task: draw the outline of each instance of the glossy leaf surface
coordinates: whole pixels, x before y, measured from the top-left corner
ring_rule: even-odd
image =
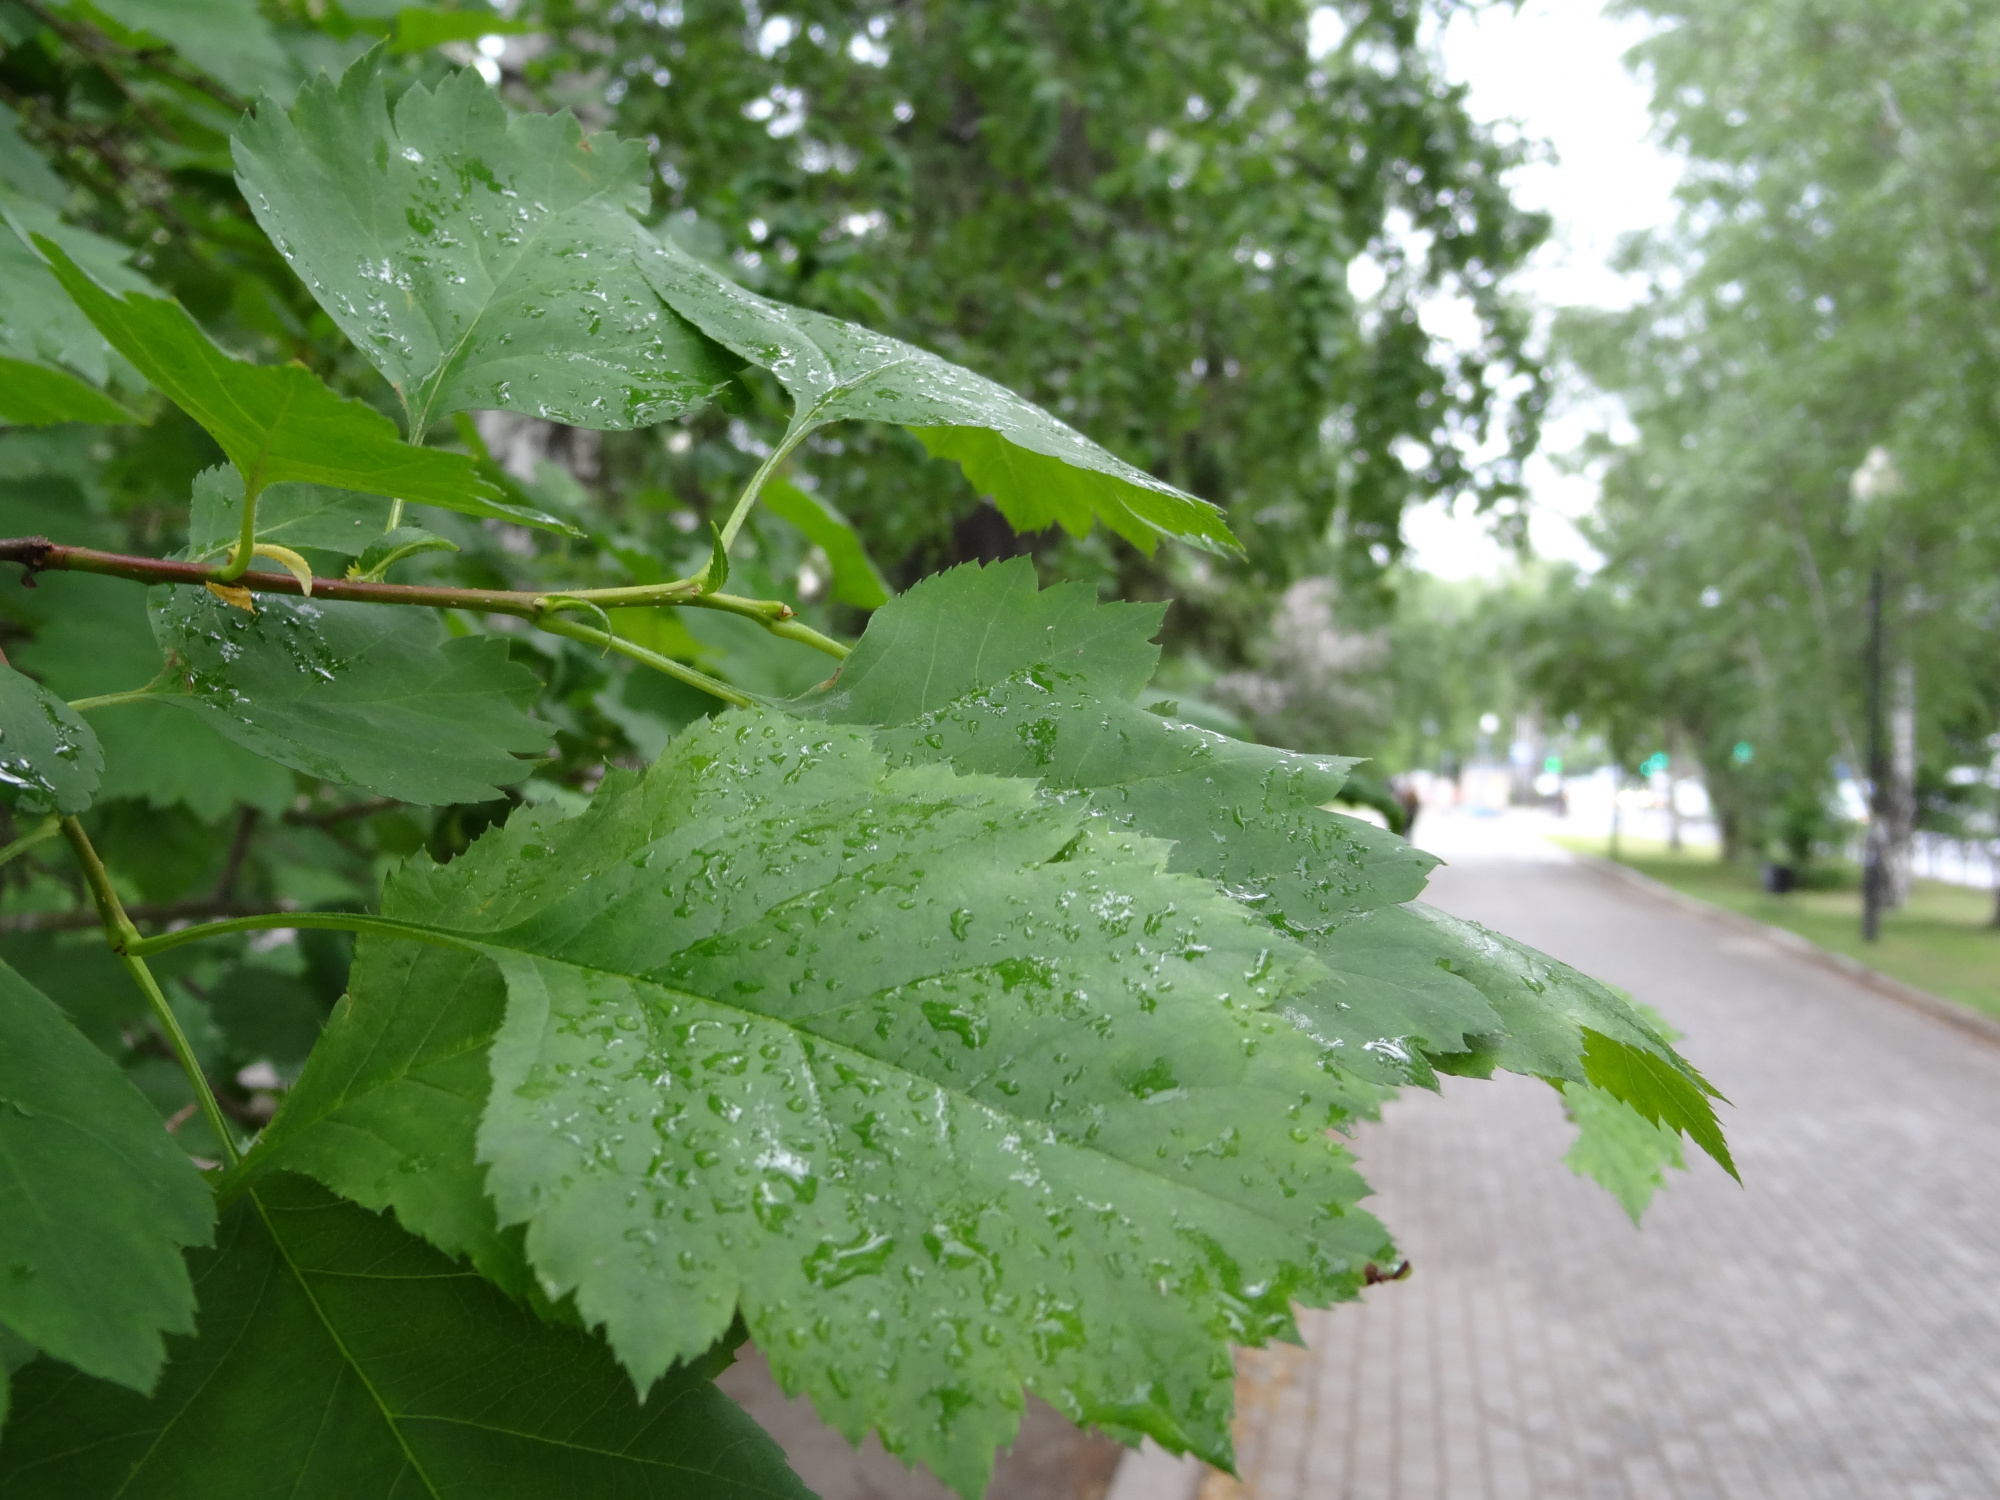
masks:
[[[1071,611],[1069,630],[1040,632],[1057,649],[1041,650],[1018,596],[1034,586],[1031,566],[1014,561],[983,569],[969,566],[926,580],[877,612],[835,685],[813,710],[844,721],[890,725],[880,743],[905,762],[946,759],[963,769],[1037,777],[1049,786],[1083,791],[1122,827],[1175,841],[1173,866],[1201,875],[1316,952],[1329,977],[1294,1002],[1300,1025],[1341,1047],[1354,1070],[1393,1081],[1429,1081],[1431,1066],[1490,1072],[1493,1067],[1604,1086],[1649,1119],[1667,1121],[1730,1167],[1704,1082],[1642,1016],[1609,989],[1525,947],[1414,901],[1434,860],[1373,826],[1323,811],[1350,762],[1256,746],[1159,718],[1125,701],[1136,677],[1136,615],[1097,607],[1081,589],[1041,612]]]
[[[585,818],[493,834],[441,871],[405,875],[384,908],[488,954],[508,981],[478,1146],[501,1222],[526,1222],[528,1255],[551,1296],[568,1291],[642,1381],[716,1337],[739,1304],[778,1373],[851,1436],[875,1425],[892,1448],[974,1494],[1018,1417],[1023,1382],[1077,1417],[1224,1457],[1231,1386],[1225,1340],[1258,1341],[1290,1329],[1288,1306],[1351,1294],[1360,1264],[1388,1253],[1380,1226],[1353,1207],[1362,1185],[1323,1132],[1350,1098],[1316,1046],[1271,1011],[1313,962],[1201,883],[1166,874],[1162,845],[1094,826],[1084,810],[1044,801],[1022,782],[956,777],[939,766],[890,773],[864,736],[766,713],[734,713],[686,732],[641,782],[608,786]],[[460,973],[437,994],[407,983],[356,991],[325,1045],[330,1058],[381,1060],[380,1102],[302,1077],[298,1100],[341,1096],[314,1154],[338,1152],[344,1121],[380,1108],[396,1115],[394,1153],[366,1142],[373,1192],[463,1227],[467,1194],[423,1187],[411,1143],[463,1130],[467,1086],[428,1091],[419,1076],[450,1065],[491,1005]],[[399,1045],[342,1041],[355,1027]],[[464,1040],[428,1051],[433,1033]]]
[[[187,1157],[162,1127],[158,1114],[102,1052],[75,1029],[57,1006],[4,964],[0,968],[0,1196],[0,1321],[53,1356],[101,1378],[144,1391],[152,1386],[163,1357],[162,1333],[192,1330],[195,1302],[180,1247],[208,1243],[215,1217],[210,1193]]]
[[[773,302],[728,279],[667,239],[658,239],[644,263],[654,284],[671,305],[715,340],[774,374],[794,399],[791,438],[843,418],[880,421],[911,427],[937,456],[956,458],[1018,531],[1035,531],[1057,524],[1080,536],[1097,520],[1148,552],[1163,536],[1224,553],[1238,550],[1219,510],[1127,463],[1005,387],[914,346],[819,312]]]
[[[349,489],[534,525],[563,526],[552,518],[498,501],[495,489],[477,476],[471,457],[402,443],[392,421],[362,403],[340,397],[301,365],[259,366],[233,357],[215,345],[176,301],[134,292],[114,297],[87,275],[52,240],[35,237],[65,291],[104,335],[144,376],[211,433],[251,488],[289,480]]]
[[[421,804],[487,800],[528,773],[532,765],[515,756],[542,750],[549,732],[523,711],[539,688],[533,674],[509,661],[505,643],[487,636],[449,639],[431,611],[261,595],[254,615],[192,588],[155,592],[150,609],[157,640],[183,664],[185,693],[166,697],[249,750],[322,779]]]
[[[96,735],[75,710],[44,687],[10,667],[0,666],[0,797],[24,812],[79,813],[91,804],[102,774],[103,754]]]
[[[705,403],[737,366],[659,299],[635,259],[644,237],[633,215],[647,208],[648,155],[643,144],[584,134],[568,114],[510,117],[491,87],[469,69],[403,92],[391,114],[374,58],[363,58],[337,83],[323,76],[304,87],[289,114],[266,103],[235,139],[239,182],[260,223],[330,315],[398,390],[414,437],[457,410],[499,408],[592,428],[630,428],[663,420]]]
[[[0,1487],[12,1498],[119,1494],[132,1500],[198,1494],[213,1500],[266,1500],[273,1495],[341,1497],[413,1496],[494,1500],[611,1495],[656,1500],[811,1500],[774,1445],[698,1368],[671,1372],[643,1407],[601,1343],[573,1329],[549,1326],[397,1226],[295,1177],[279,1177],[242,1196],[224,1216],[215,1250],[192,1258],[201,1307],[199,1335],[176,1341],[160,1388],[149,1400],[38,1362],[17,1374],[8,1442],[0,1451]]]
[[[85,717],[101,744],[104,766],[99,798],[138,798],[158,808],[184,804],[205,821],[220,819],[239,801],[271,813],[281,812],[296,794],[292,772],[250,752],[164,699],[143,699],[91,710]],[[78,574],[50,574],[38,581],[37,601],[56,610],[62,625],[17,648],[13,656],[64,700],[115,694],[141,689],[161,674],[165,659],[148,623],[145,593],[115,578]]]

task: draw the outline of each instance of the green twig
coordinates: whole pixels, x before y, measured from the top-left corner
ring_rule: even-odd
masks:
[[[234,583],[247,572],[255,554],[256,540],[255,526],[257,506],[260,490],[253,490],[246,479],[242,519],[239,539],[233,555],[224,566],[213,573],[214,581],[222,583]]]
[[[141,956],[144,940],[127,916],[103,865],[77,818],[67,817],[60,825],[78,860],[98,910],[108,943],[146,997],[155,1019],[194,1089],[196,1100],[218,1142],[226,1166],[232,1166],[240,1159],[231,1131],[201,1065],[162,990]]]
[[[67,704],[71,709],[80,712],[142,700],[160,695],[176,677],[177,668],[175,662],[170,661],[150,683],[138,689],[74,700]]]
[[[723,594],[705,594],[681,601],[684,605],[728,612],[757,621],[773,634],[805,644],[842,660],[850,654],[850,648],[797,621],[795,610],[781,601],[755,600]]]
[[[0,865],[4,865],[16,857],[53,837],[61,831],[62,823],[60,816],[52,814],[35,829],[0,848]]]
[[[811,426],[795,416],[792,427],[781,442],[756,470],[740,495],[720,533],[720,546],[725,551],[731,547],[763,485],[769,477],[811,430]]]
[[[609,649],[695,687],[734,706],[747,707],[754,705],[754,699],[708,675],[608,632],[551,615],[534,621],[537,627],[545,631]]]
[[[213,937],[252,931],[309,929],[369,933],[463,949],[477,946],[469,938],[389,918],[354,912],[281,912],[234,918],[181,927],[151,938],[134,938],[130,943],[130,951],[137,956],[146,956]]]

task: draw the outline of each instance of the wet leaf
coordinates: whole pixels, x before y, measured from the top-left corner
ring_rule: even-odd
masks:
[[[236,467],[246,486],[254,489],[289,480],[354,490],[560,530],[565,524],[539,513],[499,502],[496,490],[477,476],[470,456],[404,444],[390,420],[363,403],[338,396],[302,365],[258,366],[231,356],[214,344],[177,302],[133,291],[116,297],[97,284],[53,240],[37,234],[34,239],[67,294],[114,347],[171,400],[209,431]]]
[[[524,712],[540,688],[533,674],[509,661],[505,643],[489,637],[447,638],[438,618],[427,610],[261,595],[255,615],[239,612],[197,590],[155,590],[150,608],[156,640],[185,666],[187,691],[161,700],[190,712],[249,750],[312,776],[422,805],[485,801],[526,775],[533,766],[515,755],[542,751],[550,732]]]
[[[666,1500],[811,1500],[774,1443],[696,1367],[673,1371],[644,1406],[601,1343],[574,1329],[546,1325],[479,1278],[395,1226],[296,1177],[279,1177],[244,1195],[225,1213],[215,1250],[190,1257],[201,1302],[199,1335],[173,1341],[171,1362],[151,1400],[38,1362],[15,1376],[14,1410],[0,1458],[0,1490],[17,1499],[116,1494],[131,1500],[198,1494],[209,1500],[266,1500],[273,1495],[482,1497],[627,1496]]]
[[[404,91],[390,112],[376,55],[369,55],[336,82],[323,76],[306,85],[289,113],[268,102],[242,125],[235,142],[239,183],[259,222],[333,319],[398,390],[413,436],[460,410],[498,408],[591,428],[630,428],[657,422],[703,405],[738,366],[661,301],[635,263],[646,237],[632,215],[648,210],[649,155],[642,143],[585,135],[568,114],[510,116],[491,87],[470,69]]]
[[[954,458],[1018,531],[1031,532],[1056,524],[1081,537],[1096,520],[1149,553],[1162,536],[1228,555],[1240,550],[1218,509],[1131,465],[1006,388],[914,346],[827,315],[761,298],[662,237],[643,263],[661,295],[692,323],[740,356],[773,372],[795,401],[788,441],[835,420],[853,419],[889,422],[912,428],[935,456]]]
[[[1119,826],[1175,842],[1172,867],[1202,876],[1317,954],[1327,976],[1292,1001],[1294,1018],[1314,1035],[1338,1046],[1353,1071],[1387,1081],[1431,1082],[1431,1069],[1486,1073],[1495,1068],[1604,1087],[1647,1117],[1678,1127],[1733,1172],[1705,1083],[1646,1018],[1610,989],[1513,941],[1414,901],[1436,861],[1374,826],[1325,811],[1352,762],[1257,746],[1152,715],[1127,700],[1140,683],[1132,606],[1097,606],[1087,590],[1048,589],[1031,612],[1020,596],[1035,586],[1031,564],[1019,560],[982,569],[971,565],[928,579],[877,611],[831,692],[808,710],[840,721],[885,725],[877,740],[901,763],[946,760],[963,770],[1036,777],[1055,789],[1083,791]]]
[[[160,698],[123,703],[91,711],[87,718],[101,745],[104,763],[99,799],[138,798],[160,808],[183,803],[204,821],[215,822],[241,802],[275,814],[287,808],[295,793],[293,773],[223,737],[205,723]],[[64,700],[140,689],[160,674],[165,658],[148,624],[145,592],[120,579],[92,575],[48,573],[39,580],[36,598],[60,623],[11,653]]]
[[[938,766],[891,773],[862,734],[746,711],[691,728],[641,780],[613,779],[581,818],[509,826],[438,871],[412,870],[391,885],[384,911],[488,956],[508,986],[478,1141],[500,1223],[526,1223],[529,1259],[551,1293],[568,1292],[642,1382],[716,1338],[739,1306],[780,1377],[851,1437],[874,1425],[891,1448],[975,1495],[1018,1419],[1024,1382],[1078,1419],[1227,1459],[1232,1342],[1257,1342],[1290,1330],[1289,1306],[1352,1295],[1361,1266],[1387,1252],[1381,1227],[1354,1207],[1363,1187],[1324,1132],[1354,1101],[1315,1045],[1271,1010],[1309,976],[1312,960],[1203,883],[1164,872],[1166,850],[1006,780],[958,777]],[[355,1173],[397,1209],[477,1242],[475,1163],[441,1164],[423,1145],[464,1131],[474,1074],[461,1057],[495,1009],[465,966],[433,968],[442,983],[413,984],[376,959],[358,968],[349,1004],[316,1056],[272,1131],[270,1150],[319,1173],[348,1156],[354,1121],[390,1115],[399,1148],[356,1140]],[[467,1083],[431,1089],[423,1081],[456,1067]]]
[[[103,771],[103,750],[89,725],[61,698],[9,666],[0,666],[0,797],[21,811],[33,813],[54,811],[66,815],[82,812],[94,799]]]
[[[89,1373],[143,1391],[151,1388],[163,1358],[162,1332],[191,1331],[195,1302],[179,1247],[208,1243],[215,1217],[209,1190],[148,1103],[104,1054],[73,1027],[56,1005],[4,964],[0,966],[0,1240],[0,1321],[50,1355]]]

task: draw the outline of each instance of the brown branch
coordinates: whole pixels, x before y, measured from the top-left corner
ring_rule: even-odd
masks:
[[[323,811],[286,812],[283,819],[287,825],[321,828],[327,828],[342,822],[367,817],[405,805],[401,800],[389,797],[374,797]]]
[[[43,571],[74,571],[119,577],[142,583],[202,586],[213,580],[213,570],[197,563],[122,554],[58,544],[41,537],[0,540],[0,561],[20,563],[25,569],[24,584],[33,587],[33,574]],[[402,585],[354,580],[314,578],[310,597],[384,604],[461,608],[531,619],[546,612],[551,595],[518,591]],[[232,581],[246,590],[299,596],[306,592],[291,574],[251,571]]]
[[[245,806],[239,814],[237,823],[222,871],[210,896],[210,901],[226,901],[233,897],[236,884],[250,848],[258,815],[257,808]]]

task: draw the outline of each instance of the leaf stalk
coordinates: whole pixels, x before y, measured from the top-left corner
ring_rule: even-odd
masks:
[[[76,817],[61,819],[61,830],[72,847],[98,910],[108,943],[145,996],[156,1021],[189,1080],[205,1118],[217,1140],[226,1166],[234,1166],[240,1158],[234,1140],[216,1097],[186,1035],[158,983],[140,954],[145,941],[128,917],[105,868]]]

